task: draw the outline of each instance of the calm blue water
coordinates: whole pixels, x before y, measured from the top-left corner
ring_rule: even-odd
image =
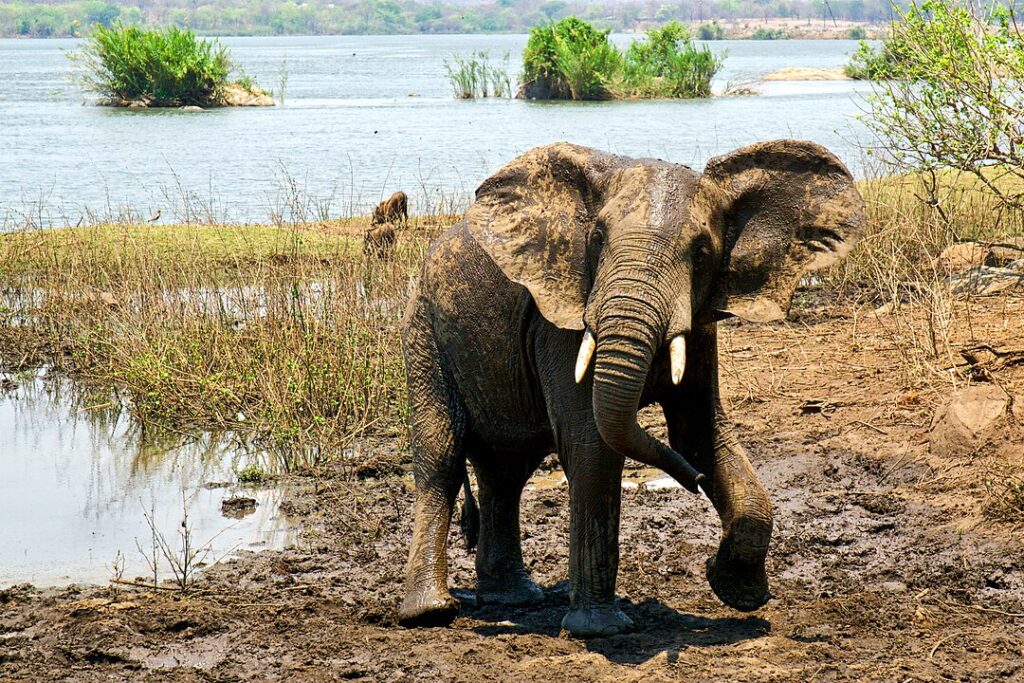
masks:
[[[263,109],[225,109],[200,113],[120,110],[87,105],[88,97],[70,80],[71,68],[64,51],[76,49],[74,40],[0,40],[0,221],[16,226],[32,213],[37,222],[57,224],[121,213],[126,206],[145,217],[160,209],[164,220],[182,220],[186,204],[229,220],[266,221],[290,202],[289,179],[305,194],[302,204],[328,206],[331,216],[361,211],[398,188],[412,196],[414,211],[424,211],[444,198],[464,201],[480,181],[509,159],[533,146],[561,139],[629,155],[659,157],[700,167],[711,156],[757,140],[793,137],[815,140],[834,150],[856,171],[861,164],[858,92],[866,86],[849,82],[777,82],[758,85],[760,96],[703,100],[587,103],[544,103],[502,100],[459,101],[451,96],[442,61],[451,54],[487,50],[497,59],[508,51],[514,76],[526,36],[340,36],[224,39],[236,61],[264,87],[279,92],[282,64],[288,73],[284,105]],[[716,51],[728,51],[717,86],[750,80],[785,66],[840,68],[856,48],[855,41],[723,41],[709,44]]]

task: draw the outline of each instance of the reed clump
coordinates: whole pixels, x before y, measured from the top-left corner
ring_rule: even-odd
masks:
[[[596,100],[634,98],[695,98],[711,96],[711,81],[723,62],[706,47],[696,47],[687,28],[675,21],[648,31],[644,41],[634,41],[624,53],[611,43],[607,30],[602,31],[575,17],[570,17],[553,24],[537,27],[532,30],[523,55],[523,69],[519,96],[532,99]]]
[[[510,56],[508,52],[504,54],[501,64],[492,64],[489,53],[481,51],[475,51],[465,58],[458,54],[453,54],[449,59],[444,59],[444,66],[455,97],[459,99],[496,98],[511,98],[513,93],[508,68]]]

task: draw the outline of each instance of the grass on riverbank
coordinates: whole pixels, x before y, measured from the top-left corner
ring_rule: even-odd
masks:
[[[361,236],[367,217],[298,226],[176,226],[106,225],[74,229],[32,230],[0,236],[0,355],[6,368],[46,365],[97,386],[118,388],[134,415],[145,423],[181,431],[230,430],[283,453],[292,465],[335,455],[357,434],[404,435],[405,393],[398,327],[428,242],[457,217],[418,218],[400,236],[395,260],[385,264],[363,258]],[[1024,232],[1024,214],[995,210],[992,195],[968,176],[940,175],[941,213],[922,199],[924,177],[887,178],[860,183],[871,217],[867,236],[846,260],[822,275],[817,298],[857,310],[860,303],[895,306],[890,322],[892,339],[907,363],[899,370],[912,381],[938,376],[935,367],[951,355],[945,332],[966,306],[954,296],[934,258],[948,245],[966,239],[990,240]]]
[[[265,226],[102,226],[14,233],[0,238],[0,269],[4,283],[0,313],[0,354],[9,368],[45,364],[91,384],[118,388],[141,422],[179,431],[230,430],[286,454],[291,464],[316,462],[324,453],[337,453],[352,436],[364,432],[397,433],[404,421],[404,381],[397,328],[426,243],[449,219],[440,219],[403,234],[393,262],[364,261],[357,221],[284,228]]]

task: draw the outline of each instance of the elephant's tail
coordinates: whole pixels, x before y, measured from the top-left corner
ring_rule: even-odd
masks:
[[[480,521],[479,510],[473,494],[468,474],[468,472],[463,483],[464,502],[461,510],[460,521],[460,525],[467,550],[473,550],[479,541]]]

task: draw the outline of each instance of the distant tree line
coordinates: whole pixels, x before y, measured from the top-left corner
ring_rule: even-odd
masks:
[[[46,4],[4,0],[0,5],[0,37],[69,37],[85,35],[95,23],[109,28],[115,22],[146,27],[177,26],[205,34],[232,35],[471,33],[526,32],[534,26],[574,15],[604,29],[632,31],[673,20],[684,22],[742,18],[831,18],[878,23],[890,18],[890,0],[682,0],[677,2],[629,1],[618,4],[571,2],[564,0],[497,0],[470,5],[416,0],[308,0],[304,2],[255,0],[140,0],[118,3],[95,0]]]

